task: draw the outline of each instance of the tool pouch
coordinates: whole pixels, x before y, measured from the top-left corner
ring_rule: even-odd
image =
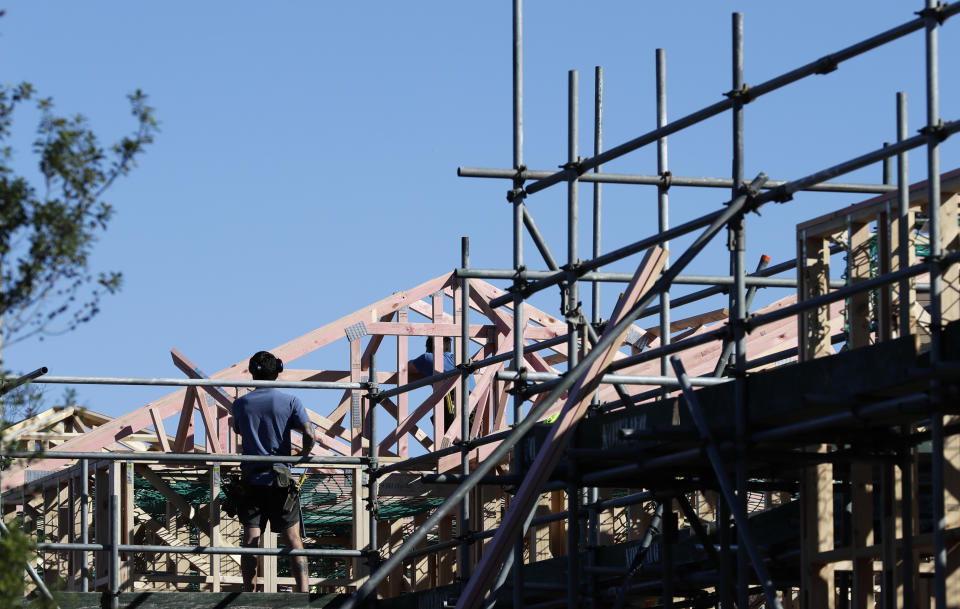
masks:
[[[275,485],[277,488],[286,489],[287,493],[283,506],[283,511],[288,512],[292,510],[298,495],[298,488],[289,468],[283,465],[274,465],[273,470],[275,477]]]

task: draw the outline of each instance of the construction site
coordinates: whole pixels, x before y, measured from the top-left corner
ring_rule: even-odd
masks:
[[[39,370],[17,382],[171,386],[171,393],[115,418],[70,405],[49,408],[4,430],[1,516],[37,535],[37,553],[25,570],[31,596],[53,596],[61,608],[250,607],[527,608],[580,607],[922,609],[960,606],[960,166],[941,167],[940,144],[960,130],[956,107],[939,108],[939,74],[957,75],[955,56],[938,65],[938,37],[955,35],[960,2],[905,6],[902,24],[748,87],[743,80],[743,15],[731,15],[732,80],[729,92],[710,106],[668,121],[664,52],[657,49],[657,124],[653,130],[603,149],[603,69],[593,74],[593,151],[580,151],[580,74],[568,73],[568,152],[550,172],[526,167],[523,146],[523,6],[513,0],[513,167],[458,169],[463,179],[499,180],[509,202],[513,268],[474,268],[467,236],[452,271],[391,295],[270,349],[287,368],[276,381],[252,381],[246,359],[218,372],[203,370],[178,349],[170,353],[183,378],[56,377]],[[873,149],[804,176],[744,175],[745,108],[765,95],[843,67],[844,62],[904,37],[923,37],[927,55],[915,65],[926,81],[926,124],[906,125],[906,96],[892,88],[887,102],[896,121]],[[278,458],[243,456],[231,414],[233,400],[258,386],[332,392],[338,405],[330,412],[308,411],[321,439],[310,458],[283,458],[299,477],[305,550],[281,548],[275,531],[267,531],[260,548],[241,548],[242,526],[223,510],[223,484],[245,462]],[[717,115],[730,118],[730,176],[679,176],[668,170],[667,138]],[[636,224],[649,229],[631,244],[602,252],[600,236],[602,184],[629,184],[657,201]],[[793,226],[772,225],[754,213],[768,204],[796,205],[815,192],[837,192],[845,203]],[[549,243],[526,202],[549,188],[566,190],[567,242]],[[686,189],[713,189],[717,206],[700,218],[670,226],[670,200]],[[797,245],[794,259],[747,261],[744,242],[751,231],[773,232]],[[646,175],[604,173],[603,165],[643,148],[657,148],[657,168]],[[350,352],[340,369],[296,368],[299,359],[327,348]],[[287,559],[291,554],[308,556],[311,594],[296,594]],[[727,243],[713,275],[688,274],[710,241]],[[260,592],[242,592],[242,554],[259,555]],[[592,205],[593,248],[578,247],[580,208]],[[420,379],[411,365],[430,337],[435,374]],[[843,176],[864,168],[875,170],[876,183],[845,182]],[[619,298],[601,303],[600,284],[618,283]],[[546,292],[560,307],[544,311],[529,301]],[[907,160],[925,168],[926,180],[910,182]],[[604,270],[625,260],[634,273]],[[443,366],[446,341],[456,365]],[[759,291],[776,296],[752,304]]]

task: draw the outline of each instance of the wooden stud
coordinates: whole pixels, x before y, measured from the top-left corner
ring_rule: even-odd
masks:
[[[851,516],[852,530],[850,551],[853,563],[852,592],[852,609],[874,609],[874,581],[873,556],[863,556],[858,550],[874,545],[874,512],[873,508],[874,484],[873,469],[871,463],[855,462],[851,465],[851,492],[852,512]]]
[[[798,282],[798,300],[805,300],[824,294],[829,290],[830,264],[829,241],[821,236],[806,237],[803,233],[798,240],[797,272]],[[798,316],[799,326],[798,333],[800,345],[799,358],[803,361],[832,354],[833,350],[830,340],[827,307],[821,307]]]
[[[359,469],[352,469],[350,473],[352,486],[351,491],[352,515],[352,549],[359,550],[367,549],[370,543],[369,524],[364,504],[368,488],[363,483],[363,472]],[[363,558],[352,558],[352,584],[359,587],[365,582],[369,574],[368,566]]]
[[[833,549],[834,540],[833,475],[831,464],[820,464],[804,468],[803,480],[800,491],[801,511],[801,579],[800,596],[802,609],[836,609],[836,596],[834,592],[834,564],[822,562],[818,555],[822,552]],[[817,452],[828,452],[829,447],[825,444],[817,448]]]
[[[431,570],[430,566],[432,555],[423,555],[413,559],[410,570],[411,574],[411,586],[414,591],[422,591],[428,589],[431,584]],[[418,529],[422,527],[427,518],[427,514],[421,513],[413,516],[414,529]],[[421,548],[426,546],[427,542],[425,541],[420,544]]]
[[[397,381],[398,387],[408,383],[408,340],[406,336],[397,336]],[[397,410],[396,419],[398,423],[407,417],[408,409],[408,396],[406,392],[396,396],[396,402]],[[399,457],[404,458],[408,457],[408,439],[406,434],[401,434],[396,438],[397,453]],[[408,318],[408,311],[405,307],[398,311],[398,323],[406,323]]]
[[[270,593],[277,593],[277,576],[278,556],[264,556],[262,561],[263,567],[263,574],[262,578],[263,586],[263,592]],[[277,533],[273,531],[269,521],[261,534],[261,546],[265,549],[277,549]]]
[[[456,575],[456,549],[448,549],[437,552],[437,585],[443,586],[454,583]],[[454,519],[451,515],[442,519],[438,525],[438,542],[443,542],[452,540],[453,534]]]
[[[871,273],[871,265],[874,260],[870,250],[871,236],[870,224],[866,222],[851,222],[848,229],[849,234],[848,253],[848,269],[849,281],[852,285],[870,279]],[[847,316],[849,331],[849,346],[853,348],[862,347],[871,344],[871,327],[872,317],[871,313],[870,292],[860,292],[848,298]]]

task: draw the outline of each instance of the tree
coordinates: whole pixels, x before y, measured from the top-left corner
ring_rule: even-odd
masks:
[[[3,343],[7,345],[40,335],[68,331],[98,314],[100,298],[120,289],[123,274],[113,271],[94,273],[89,269],[89,256],[99,234],[105,231],[114,209],[101,198],[119,177],[127,174],[157,131],[158,124],[144,94],[139,90],[128,96],[136,123],[134,131],[107,149],[103,148],[83,115],[68,117],[55,115],[52,98],[40,98],[35,102],[40,116],[32,151],[38,158],[40,184],[34,185],[14,172],[12,165],[14,151],[9,144],[14,112],[19,105],[35,98],[34,88],[27,82],[14,86],[0,86],[0,254],[0,313]]]
[[[121,288],[122,274],[114,271],[94,273],[89,269],[89,256],[99,234],[105,231],[114,209],[101,198],[116,180],[130,171],[159,128],[152,109],[146,102],[146,96],[139,90],[128,96],[136,123],[134,131],[105,150],[83,116],[56,116],[51,98],[40,98],[35,102],[41,116],[31,150],[38,158],[40,184],[36,185],[14,171],[11,140],[14,110],[34,98],[34,89],[28,82],[13,86],[0,86],[0,323],[0,337],[9,345],[44,333],[69,331],[98,314],[100,298]],[[14,526],[0,538],[0,607],[23,606],[23,565],[33,550],[32,532]],[[19,415],[28,416],[41,398],[35,386],[26,385],[0,401],[0,445],[4,444],[3,424]]]

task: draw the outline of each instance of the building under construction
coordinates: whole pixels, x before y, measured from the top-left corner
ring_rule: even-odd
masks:
[[[60,607],[498,607],[960,608],[960,169],[941,167],[939,145],[960,128],[938,102],[938,35],[949,35],[960,4],[928,1],[904,23],[756,85],[744,85],[741,15],[732,15],[733,85],[720,101],[679,119],[667,121],[664,53],[657,51],[657,128],[602,150],[602,70],[595,71],[594,151],[586,158],[579,149],[579,75],[569,76],[569,151],[557,172],[526,168],[522,143],[522,6],[514,0],[514,165],[508,168],[459,168],[465,178],[502,179],[512,211],[513,269],[472,268],[466,237],[456,270],[390,296],[271,349],[287,366],[278,381],[252,381],[245,361],[209,374],[176,349],[170,353],[183,378],[128,379],[34,376],[33,382],[172,385],[177,391],[116,418],[66,404],[37,414],[6,429],[4,454],[14,460],[2,471],[2,517],[38,534],[38,556],[26,567],[33,595],[57,588]],[[905,95],[890,90],[890,107],[897,107],[896,141],[804,176],[743,175],[744,106],[806,78],[840,69],[846,61],[908,35],[926,37],[926,124],[907,127]],[[244,460],[232,422],[231,402],[251,388],[263,385],[338,392],[332,412],[309,412],[322,438],[310,459],[287,458],[300,476],[306,550],[278,548],[276,532],[263,535],[263,548],[242,548],[239,522],[222,511],[222,481]],[[668,170],[667,137],[720,114],[732,117],[731,177],[678,176]],[[601,187],[608,182],[657,191],[657,231],[617,250],[600,252]],[[844,205],[792,227],[766,225],[754,212],[770,202],[792,205],[812,191],[847,193]],[[564,185],[568,197],[566,259],[541,232],[525,202],[539,192]],[[744,245],[748,227],[795,239],[796,259],[747,264]],[[676,226],[668,226],[670,195],[683,188],[715,188],[716,210]],[[649,176],[604,173],[602,165],[647,146],[657,146],[658,167]],[[444,340],[432,340],[434,375],[412,381],[411,360],[422,352],[423,337],[450,337],[456,366],[444,369]],[[589,259],[577,249],[580,190],[592,189],[595,242]],[[684,274],[712,240],[728,242],[718,275]],[[298,358],[347,344],[342,369],[297,369]],[[286,555],[308,555],[312,595],[294,595]],[[241,593],[240,555],[259,554],[261,593]],[[528,300],[549,290],[561,296],[558,310],[542,311]],[[879,183],[842,183],[843,175],[876,166]],[[926,167],[926,181],[910,184],[906,165],[909,152]],[[601,307],[598,285],[613,282],[623,289],[616,301]],[[781,292],[769,305],[753,307],[757,290]],[[603,270],[618,261],[630,262],[632,274]],[[690,244],[667,253],[671,239]]]

